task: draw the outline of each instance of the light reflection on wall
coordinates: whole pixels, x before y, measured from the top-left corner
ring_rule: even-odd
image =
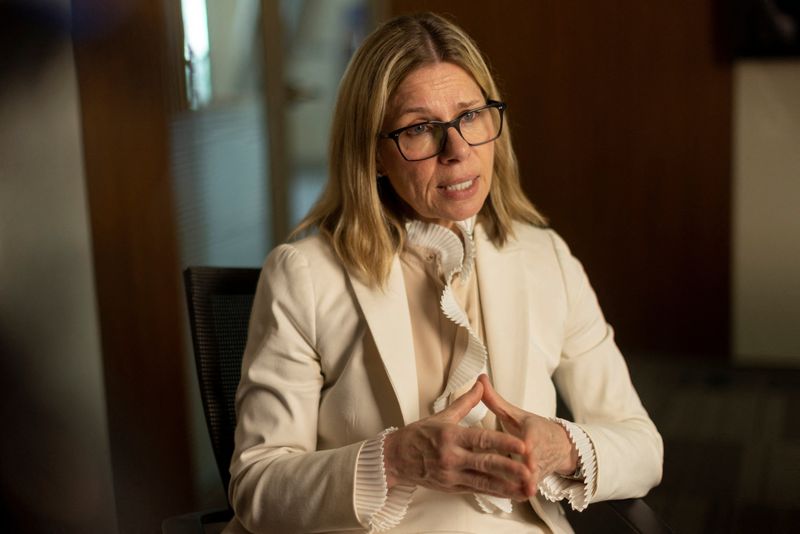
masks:
[[[197,109],[209,103],[212,97],[211,70],[209,55],[209,43],[206,4],[205,0],[181,0],[184,37],[184,54],[187,98],[191,109]]]

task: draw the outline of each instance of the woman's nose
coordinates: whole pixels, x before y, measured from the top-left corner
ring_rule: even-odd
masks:
[[[440,154],[440,159],[444,161],[460,160],[464,159],[468,156],[471,146],[467,143],[459,132],[454,126],[447,129],[447,137],[444,149]]]

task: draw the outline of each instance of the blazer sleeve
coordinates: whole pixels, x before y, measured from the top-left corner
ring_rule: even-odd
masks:
[[[238,520],[251,532],[311,532],[362,528],[357,518],[353,500],[356,461],[363,442],[335,449],[316,451],[318,411],[323,380],[319,355],[315,349],[316,310],[314,284],[307,259],[292,245],[282,245],[274,250],[266,260],[256,292],[236,402],[237,418],[234,453],[230,469],[229,498]]]
[[[632,384],[625,361],[614,341],[613,330],[605,321],[595,294],[579,261],[573,257],[564,241],[555,233],[551,232],[563,279],[567,302],[567,310],[561,359],[554,375],[554,380],[575,421],[590,436],[596,455],[596,486],[591,501],[641,497],[661,481],[663,461],[663,445],[661,437],[643,406]]]

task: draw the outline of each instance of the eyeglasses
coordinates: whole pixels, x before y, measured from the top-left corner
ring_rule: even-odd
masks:
[[[455,128],[463,139],[471,146],[477,146],[491,142],[497,139],[502,131],[503,115],[507,105],[503,102],[488,100],[485,106],[465,111],[449,122],[433,121],[422,122],[401,128],[385,134],[379,134],[380,138],[393,140],[404,159],[408,161],[419,161],[431,158],[441,153],[446,146],[449,128]]]

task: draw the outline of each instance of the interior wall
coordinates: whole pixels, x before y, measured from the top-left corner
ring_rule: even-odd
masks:
[[[800,215],[800,77],[800,59],[776,61],[752,60],[739,62],[735,68],[733,197],[734,201],[733,249],[733,349],[737,362],[763,364],[779,363],[800,366]]]
[[[41,56],[19,54],[20,71],[4,72],[0,86],[0,420],[4,421],[0,439],[0,532],[117,533],[97,312],[86,202],[75,69],[70,41],[63,37]],[[50,45],[33,40],[34,50]]]

